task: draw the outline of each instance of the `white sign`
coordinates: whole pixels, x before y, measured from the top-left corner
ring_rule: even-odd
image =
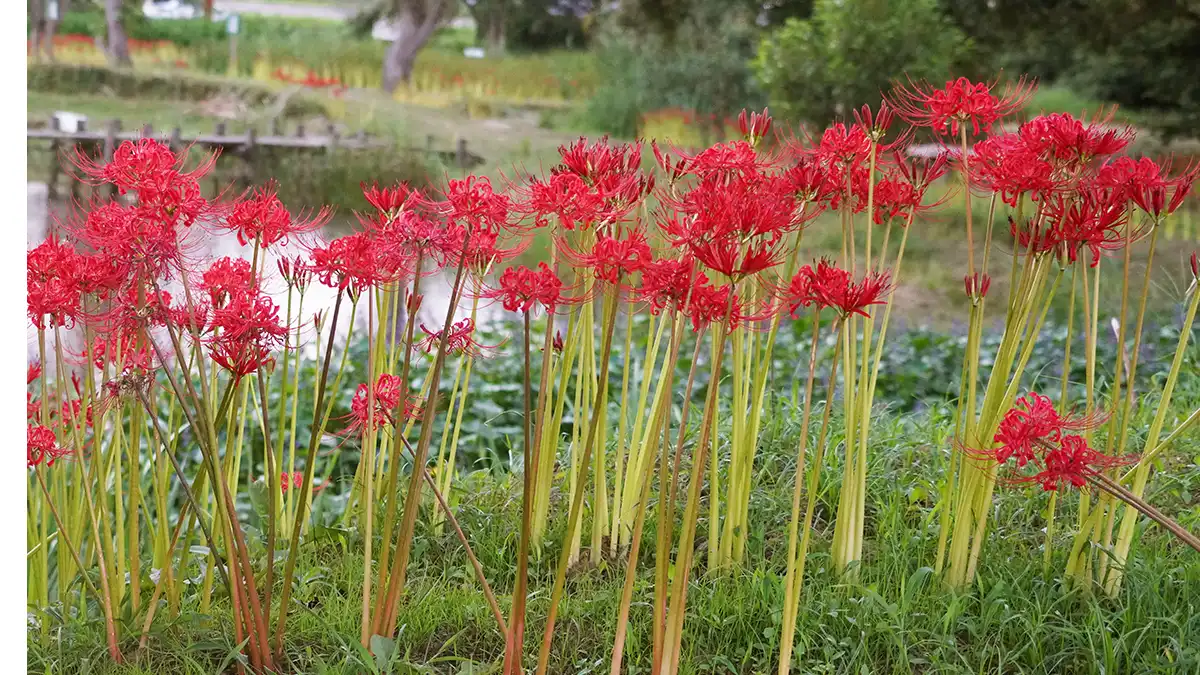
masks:
[[[226,22],[227,34],[230,35],[238,35],[240,28],[239,15],[235,14],[230,14]]]
[[[477,59],[485,58],[485,49],[478,47],[466,47],[463,53],[466,58]]]
[[[46,20],[55,21],[59,20],[59,5],[58,0],[48,0],[46,7]]]

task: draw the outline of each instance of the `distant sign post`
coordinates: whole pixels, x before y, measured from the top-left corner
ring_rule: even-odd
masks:
[[[59,4],[58,0],[48,0],[46,4],[46,19],[50,21],[59,21]]]
[[[233,75],[237,75],[237,44],[240,27],[239,15],[235,14],[230,14],[226,21],[226,30],[229,37],[229,72]]]

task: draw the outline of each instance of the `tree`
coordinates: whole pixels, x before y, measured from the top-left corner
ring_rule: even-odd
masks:
[[[1200,84],[1194,74],[1200,66],[1200,3],[1196,0],[1163,0],[1149,3],[1142,0],[942,0],[949,17],[980,45],[982,53],[993,54],[992,65],[1035,76],[1044,82],[1060,82],[1102,100],[1111,101],[1137,113],[1139,123],[1168,135],[1193,134],[1200,124]]]
[[[396,36],[384,52],[382,86],[388,92],[394,91],[401,84],[407,85],[410,81],[417,54],[429,41],[437,30],[453,18],[457,9],[457,0],[383,0],[356,15],[353,22],[358,32],[369,32],[377,20],[384,19],[389,20]]]
[[[689,5],[685,16],[668,28],[665,23],[645,24],[641,33],[627,28],[633,20],[628,15],[616,17],[616,24],[604,36],[597,60],[602,79],[599,91],[589,99],[587,114],[589,123],[600,130],[627,137],[635,134],[643,113],[665,108],[678,108],[713,117],[715,125],[744,108],[760,106],[762,98],[749,67],[760,32],[753,13],[744,3],[729,3],[722,0],[700,0]],[[629,10],[623,5],[621,11],[646,11],[644,5]]]
[[[790,19],[761,43],[754,67],[774,110],[797,121],[819,124],[847,115],[855,106],[878,101],[897,78],[945,80],[955,71],[956,61],[968,53],[970,42],[940,11],[935,0],[817,0],[811,19]]]
[[[110,65],[118,67],[124,67],[132,65],[128,47],[128,40],[122,24],[122,0],[105,0],[105,18],[107,30],[106,50]]]
[[[29,0],[28,4],[29,18],[31,33],[30,39],[33,59],[39,59],[43,53],[49,62],[54,62],[54,47],[53,40],[62,16],[67,10],[67,0]]]

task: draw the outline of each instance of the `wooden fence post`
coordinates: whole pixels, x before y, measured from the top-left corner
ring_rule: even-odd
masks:
[[[337,151],[339,143],[339,133],[335,124],[331,122],[327,126],[328,134],[327,154],[332,155]]]
[[[458,168],[465,170],[469,168],[469,157],[467,147],[467,142],[465,138],[458,138],[456,144],[456,150],[455,157]]]
[[[176,152],[180,151],[182,148],[182,128],[177,126],[172,129],[168,142],[171,149]]]

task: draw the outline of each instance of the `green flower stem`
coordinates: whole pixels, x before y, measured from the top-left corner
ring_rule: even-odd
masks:
[[[603,402],[603,387],[597,387],[586,437],[579,460],[579,475],[574,487],[569,511],[567,528],[551,594],[545,629],[536,671],[538,675],[545,675],[548,667],[550,651],[558,607],[562,597],[571,551],[569,544],[574,538],[579,527],[587,475],[597,438],[600,419],[599,409]],[[617,305],[616,301],[606,303],[606,315],[603,320],[604,327],[602,353],[610,353],[615,324]],[[606,358],[600,362],[599,382],[606,382],[610,360]],[[602,466],[596,469],[602,471]]]
[[[682,340],[683,332],[679,314],[672,319],[671,343],[668,357],[662,367],[651,413],[651,423],[646,430],[653,443],[644,443],[639,456],[641,477],[638,483],[639,494],[635,509],[634,524],[618,614],[616,632],[611,659],[610,675],[619,675],[622,661],[637,564],[646,514],[650,486],[653,481],[654,462],[657,457],[660,462],[660,472],[664,472],[665,451],[660,458],[660,450],[665,448],[669,432],[670,404],[670,394],[674,377],[674,365],[677,361]],[[653,362],[646,370],[647,375],[652,373]],[[659,328],[668,322],[664,316]]]
[[[1187,349],[1187,345],[1200,301],[1200,288],[1194,288],[1182,327],[1175,354],[1162,391],[1157,410],[1151,424],[1144,446],[1158,451],[1159,440],[1173,393]],[[1105,591],[1112,597],[1120,590],[1124,567],[1133,542],[1137,513],[1133,508],[1126,508],[1112,553],[1113,559],[1105,584]],[[1138,499],[1143,498],[1152,464],[1144,455],[1133,470],[1131,494]]]

